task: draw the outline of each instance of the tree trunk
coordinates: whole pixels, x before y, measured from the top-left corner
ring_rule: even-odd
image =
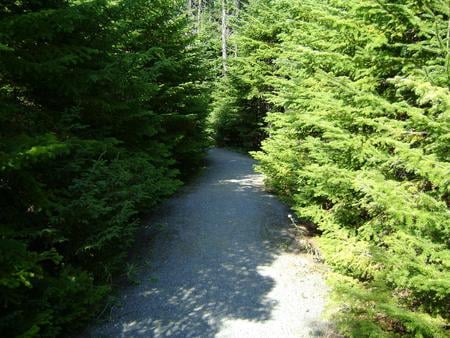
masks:
[[[236,23],[239,15],[240,7],[240,0],[235,0],[235,10],[234,14],[235,18],[235,25]],[[234,57],[237,57],[238,55],[238,47],[236,41],[234,43]]]
[[[197,32],[200,33],[201,27],[201,21],[202,5],[202,0],[198,0],[197,18]]]
[[[447,79],[447,83],[449,89],[450,87],[450,2],[449,0],[447,4],[448,12],[448,17],[447,34],[446,39],[447,37],[446,45],[447,53],[446,57]]]
[[[226,75],[227,69],[227,17],[226,0],[222,0],[221,2],[222,6],[222,55],[223,71],[223,75]]]

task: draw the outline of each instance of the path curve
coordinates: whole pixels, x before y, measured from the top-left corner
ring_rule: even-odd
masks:
[[[207,165],[203,174],[174,197],[162,204],[147,223],[149,227],[141,236],[139,253],[142,257],[138,266],[137,285],[130,286],[120,292],[120,306],[114,308],[109,321],[90,330],[86,337],[322,337],[327,324],[320,319],[326,293],[326,288],[321,274],[315,270],[315,264],[309,257],[291,251],[288,244],[292,239],[289,233],[288,208],[263,189],[262,177],[253,171],[254,161],[245,155],[221,149],[211,149],[207,157]],[[164,228],[156,237],[151,230],[156,224]]]

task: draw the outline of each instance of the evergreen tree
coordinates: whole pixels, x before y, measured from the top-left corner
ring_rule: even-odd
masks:
[[[147,1],[4,1],[0,6],[0,210],[0,264],[1,336],[61,336],[80,326],[95,313],[110,288],[111,276],[119,271],[138,226],[138,216],[175,191],[180,184],[179,175],[192,169],[201,157],[205,144],[204,122],[206,113],[206,102],[203,81],[205,74],[198,49],[195,45],[182,4],[177,2],[155,1],[150,5]]]
[[[226,145],[256,150],[265,136],[264,128],[264,118],[270,109],[271,105],[266,96],[272,89],[267,77],[271,75],[275,68],[273,61],[276,57],[278,52],[278,47],[277,33],[282,22],[278,22],[281,13],[266,5],[266,1],[252,1],[241,13],[240,17],[235,20],[232,29],[238,33],[231,37],[231,43],[238,51],[234,58],[228,60],[228,72],[218,83],[214,95],[213,109],[210,120],[216,141],[220,145]]]
[[[321,232],[321,248],[328,264],[334,269],[334,295],[340,306],[336,320],[344,334],[356,337],[405,335],[409,336],[442,337],[448,333],[450,295],[449,204],[449,129],[450,125],[448,3],[439,0],[422,2],[377,0],[359,1],[325,0],[321,1],[255,0],[250,2],[237,34],[239,56],[230,67],[215,103],[214,118],[219,141],[247,147],[258,145],[245,139],[265,124],[266,138],[262,143],[262,149],[254,154],[260,163],[258,168],[267,177],[267,184],[287,200],[302,219],[315,222]],[[264,109],[248,104],[250,97],[266,102]]]

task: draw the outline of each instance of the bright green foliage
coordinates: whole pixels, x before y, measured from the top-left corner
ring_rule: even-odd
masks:
[[[328,263],[335,271],[335,296],[341,306],[337,320],[342,331],[353,337],[403,335],[421,337],[442,337],[448,334],[450,306],[450,224],[449,217],[450,75],[449,66],[448,5],[445,1],[331,0],[255,0],[249,4],[246,21],[236,37],[242,52],[224,81],[223,91],[231,94],[216,101],[216,110],[219,133],[233,133],[265,123],[268,136],[255,156],[260,161],[259,170],[266,175],[268,185],[290,202],[299,216],[317,224],[322,232],[321,247]],[[248,105],[252,98],[262,99],[271,111],[263,122],[259,109]],[[245,146],[246,140],[230,134]]]
[[[205,74],[200,57],[200,51],[195,45],[181,4],[173,1],[75,1],[2,1],[0,6],[0,300],[2,307],[0,314],[0,337],[65,336],[95,313],[108,291],[112,274],[118,271],[135,234],[139,213],[147,211],[163,198],[173,193],[180,184],[178,176],[191,170],[201,157],[205,146],[204,127],[207,94],[202,83]]]

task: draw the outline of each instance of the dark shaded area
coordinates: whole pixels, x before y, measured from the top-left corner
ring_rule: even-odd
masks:
[[[207,145],[205,125],[208,112],[209,92],[206,83],[209,77],[209,69],[188,18],[183,13],[183,4],[179,1],[134,1],[1,0],[0,5],[0,303],[0,337],[71,337],[101,311],[111,291],[111,280],[121,273],[138,229],[138,215],[147,214],[163,200],[175,192],[189,173],[197,167]]]

